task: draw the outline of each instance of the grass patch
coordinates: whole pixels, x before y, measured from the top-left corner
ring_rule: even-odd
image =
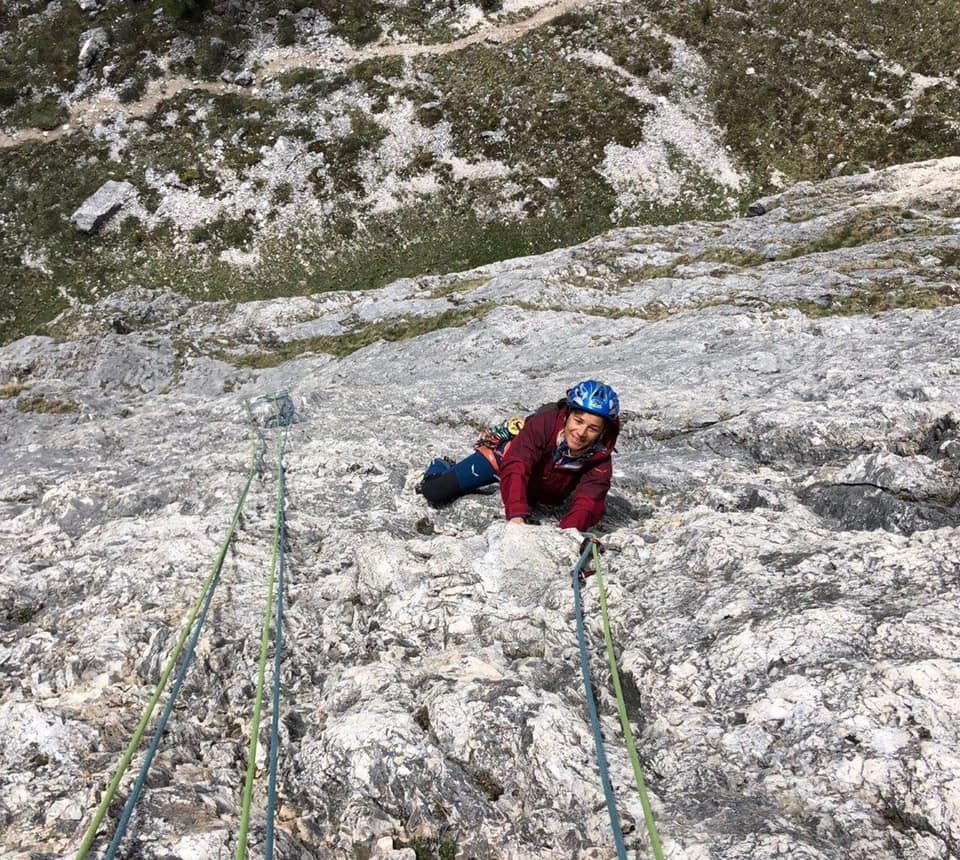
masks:
[[[950,0],[935,0],[917,5],[882,1],[851,4],[842,0],[826,0],[815,5],[790,3],[783,0],[758,0],[745,10],[740,3],[678,4],[655,0],[650,8],[656,23],[689,43],[703,55],[711,68],[710,95],[717,105],[717,118],[727,131],[727,141],[753,177],[752,187],[745,190],[744,199],[776,190],[770,181],[774,170],[794,179],[823,178],[846,162],[881,166],[956,153],[960,136],[953,120],[960,97],[956,87],[938,86],[925,90],[907,113],[908,77],[896,73],[894,62],[909,71],[934,76],[952,73],[956,66],[952,46],[960,36],[960,6]]]
[[[539,253],[569,242],[572,234],[578,240],[594,234],[597,223],[589,212],[581,223],[548,218],[514,222],[479,223],[470,213],[444,219],[443,209],[415,210],[368,219],[361,239],[335,241],[329,234],[288,236],[260,247],[265,263],[252,278],[215,261],[199,271],[195,259],[169,260],[154,274],[148,264],[140,270],[140,281],[151,286],[172,288],[198,299],[234,299],[239,301],[336,290],[377,288],[405,276],[438,275],[470,269],[494,261]],[[298,243],[302,250],[292,249]]]
[[[79,407],[76,402],[66,399],[48,399],[43,394],[21,399],[17,403],[17,409],[22,412],[29,413],[52,414],[64,414],[75,413],[79,411]]]
[[[387,130],[360,111],[355,111],[351,118],[351,133],[325,141],[318,141],[313,148],[322,153],[335,189],[342,193],[360,192],[364,188],[359,169],[361,159],[374,150],[387,134]]]
[[[11,38],[0,43],[0,67],[3,71],[4,83],[33,99],[48,90],[69,90],[76,84],[80,34],[90,26],[89,17],[82,12],[77,3],[63,3],[57,8],[48,7],[38,14],[3,14],[0,20],[3,31],[13,33]]]
[[[915,219],[910,212],[894,208],[878,206],[862,206],[849,211],[847,217],[820,236],[805,244],[793,247],[789,256],[794,257],[815,253],[822,253],[886,241],[903,236],[918,237],[936,235],[948,235],[953,234],[946,225],[932,221]]]
[[[82,202],[108,179],[121,179],[100,145],[82,136],[76,135],[53,144],[33,143],[0,151],[0,210],[5,216],[4,240],[0,253],[0,337],[5,342],[15,337],[33,333],[67,306],[67,301],[55,286],[69,284],[71,294],[82,300],[91,300],[98,283],[124,283],[117,275],[128,270],[137,258],[132,248],[114,248],[115,252],[130,255],[124,260],[101,252],[102,240],[77,234],[70,225],[70,216]],[[49,261],[49,274],[23,265],[23,256],[45,248]]]
[[[863,289],[848,295],[825,294],[815,300],[805,300],[783,306],[797,309],[806,316],[812,318],[873,314],[902,309],[934,310],[960,304],[960,291],[950,285],[924,286],[907,284],[900,278],[889,278],[875,281],[869,289]]]
[[[485,315],[491,308],[493,304],[481,304],[466,309],[446,311],[431,317],[400,317],[361,326],[351,332],[340,335],[321,336],[279,345],[275,349],[239,356],[221,354],[217,357],[239,367],[262,369],[275,366],[306,353],[321,352],[341,358],[378,341],[397,341],[409,339],[431,332],[446,328],[459,327]]]
[[[486,770],[481,770],[476,773],[475,777],[477,784],[488,798],[492,801],[497,801],[503,794],[504,788],[501,782],[492,774]]]
[[[26,624],[32,621],[37,614],[43,609],[43,603],[38,605],[13,607],[6,610],[5,615],[7,621],[12,622],[17,625]]]
[[[143,179],[147,172],[172,173],[187,187],[206,197],[220,197],[224,191],[220,173],[227,173],[228,182],[236,180],[229,172],[242,177],[261,161],[263,149],[273,147],[280,135],[297,137],[301,130],[288,128],[281,118],[284,102],[231,92],[214,95],[203,91],[187,90],[159,103],[153,114],[146,118],[146,126],[141,133],[132,135],[125,159],[132,179],[148,198],[149,192]],[[177,132],[171,132],[171,121]]]
[[[762,254],[754,250],[722,245],[712,245],[701,254],[689,262],[712,262],[730,265],[740,268],[751,268],[768,263],[767,258]]]
[[[557,59],[543,42],[545,34],[532,34],[505,49],[480,46],[425,61],[424,68],[445,95],[440,108],[443,120],[450,124],[457,152],[467,158],[496,160],[521,167],[511,178],[522,183],[527,214],[554,214],[560,217],[582,218],[582,208],[589,206],[609,214],[614,203],[603,180],[595,173],[609,142],[631,147],[641,141],[643,120],[648,108],[622,92],[620,80],[611,72],[591,68],[587,74],[580,63]],[[556,192],[542,185],[536,178],[545,175],[555,180]]]
[[[53,130],[64,124],[69,116],[67,109],[61,102],[59,96],[50,94],[43,96],[36,100],[28,99],[17,102],[6,119],[14,126],[35,128],[45,131]]]
[[[661,302],[653,302],[645,306],[630,308],[612,308],[600,306],[594,306],[578,309],[578,312],[591,316],[613,319],[632,318],[650,321],[659,321],[667,318],[679,310],[683,310],[687,308],[673,308]]]
[[[200,224],[193,228],[190,233],[190,241],[197,244],[202,243],[207,244],[216,249],[237,248],[248,245],[254,235],[253,229],[249,221],[245,218],[232,218],[222,213],[212,221]]]
[[[415,851],[416,860],[455,860],[457,853],[457,839],[452,839],[416,837],[407,845]]]
[[[287,92],[296,88],[303,90],[309,95],[322,98],[342,88],[350,83],[350,79],[345,73],[331,73],[327,71],[309,68],[298,68],[286,71],[277,77],[277,81],[282,91]]]
[[[449,283],[436,287],[430,291],[429,298],[443,298],[451,295],[473,291],[489,283],[490,278],[484,277],[472,277],[460,279],[453,278]]]
[[[320,0],[318,6],[323,15],[333,22],[333,32],[358,48],[377,40],[384,31],[380,22],[384,20],[388,5],[381,2],[356,3],[351,0]]]
[[[17,381],[11,381],[11,382],[0,384],[0,400],[8,399],[17,395],[28,388],[28,385]]]

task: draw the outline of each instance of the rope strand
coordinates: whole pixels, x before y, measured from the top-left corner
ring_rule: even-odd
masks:
[[[75,860],[83,860],[89,852],[100,826],[146,730],[154,709],[158,702],[173,670],[183,651],[186,640],[192,630],[207,596],[218,576],[241,515],[257,464],[256,438],[253,453],[245,484],[217,558],[192,609],[151,697],[128,745],[119,762],[114,775],[87,829],[76,854]]]
[[[602,738],[596,704],[591,687],[588,656],[583,618],[580,582],[580,574],[592,548],[592,544],[586,547],[572,573],[577,629],[579,642],[580,660],[588,709],[590,717],[602,785],[612,829],[618,860],[626,860],[626,854],[619,817],[610,780],[608,766]]]
[[[270,736],[265,845],[265,860],[272,860],[273,855],[279,749],[279,728],[281,681],[283,614],[283,600],[285,589],[285,473],[282,463],[286,442],[286,429],[289,424],[289,418],[287,418],[284,429],[278,473],[279,495],[278,513],[279,563],[275,625],[275,641],[271,729]]]
[[[653,853],[655,860],[663,860],[663,852],[653,815],[645,782],[626,709],[619,673],[614,652],[614,647],[608,615],[606,594],[597,547],[591,543],[593,551],[593,562],[597,580],[607,655],[623,734],[633,770]]]
[[[257,682],[248,751],[248,757],[237,840],[235,860],[244,860],[246,854],[252,796],[264,692],[266,667],[269,645],[275,586],[281,553],[283,524],[283,500],[284,484],[282,458],[285,444],[285,432],[277,435],[277,491],[276,514],[270,571],[267,584],[267,591],[257,673]],[[275,398],[278,409],[276,419],[279,423],[283,418],[280,408],[281,399]],[[276,679],[280,678],[278,664],[275,669]],[[270,829],[272,850],[272,825],[268,824]],[[278,597],[278,605],[282,600],[282,593]],[[275,713],[280,710],[275,704]],[[281,634],[278,626],[277,637]]]

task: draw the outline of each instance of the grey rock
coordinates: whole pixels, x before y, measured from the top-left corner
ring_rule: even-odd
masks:
[[[960,707],[957,477],[960,466],[960,306],[952,301],[872,308],[877,276],[933,296],[946,269],[917,261],[951,259],[957,248],[957,158],[798,186],[768,200],[766,217],[612,231],[579,246],[452,275],[407,279],[373,291],[347,291],[232,305],[137,288],[62,314],[49,333],[0,347],[0,380],[30,386],[0,401],[0,721],[0,771],[3,856],[72,855],[218,551],[250,468],[254,478],[200,644],[125,847],[142,858],[210,857],[233,853],[274,527],[277,438],[269,395],[286,391],[297,408],[284,451],[287,508],[277,857],[402,857],[417,847],[491,860],[609,857],[614,851],[584,701],[570,579],[581,535],[556,529],[557,510],[539,509],[540,527],[504,524],[496,492],[431,510],[412,489],[431,457],[467,453],[479,426],[537,407],[583,375],[604,377],[620,391],[624,420],[604,531],[603,575],[613,651],[666,855],[675,858],[916,858],[948,860],[960,851]],[[618,805],[631,855],[651,854],[614,701],[596,577],[583,587],[589,659]],[[852,211],[886,201],[934,227],[825,250]],[[379,340],[340,358],[316,350],[321,339],[474,308],[475,319],[405,340]],[[250,849],[263,844],[263,781],[258,779]],[[763,262],[762,248],[791,245],[794,255]]]
[[[114,214],[130,199],[136,195],[136,189],[130,182],[109,180],[102,185],[96,192],[84,201],[71,217],[71,223],[78,232],[89,234],[95,233]]]
[[[94,65],[102,56],[110,44],[109,34],[104,28],[100,27],[83,32],[80,38],[78,58],[78,68],[87,69]]]

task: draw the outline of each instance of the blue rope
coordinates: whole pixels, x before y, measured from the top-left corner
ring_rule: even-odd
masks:
[[[283,472],[283,453],[286,441],[286,429],[293,419],[292,401],[287,394],[270,397],[277,411],[269,426],[285,428],[277,435],[276,456],[276,513],[273,545],[257,673],[257,680],[249,742],[246,774],[243,791],[239,828],[237,836],[235,860],[243,860],[246,856],[253,788],[256,772],[256,755],[259,739],[259,729],[262,709],[271,621],[277,615],[273,603],[283,547],[283,533],[284,519],[282,515],[285,484]],[[273,712],[277,734],[271,737],[271,750],[278,750],[279,687],[279,663],[275,663],[275,695]],[[269,810],[268,821],[272,822],[275,800],[276,769],[274,764],[273,776],[274,790],[274,800],[268,799]],[[277,603],[282,602],[282,588],[277,596]],[[273,850],[271,833],[270,853]],[[279,646],[278,641],[275,645],[275,654]]]
[[[188,670],[224,564],[225,552],[220,552],[214,572],[209,584],[201,612],[197,619],[186,649],[183,655],[167,702],[159,720],[132,790],[125,803],[113,837],[103,860],[113,860],[126,831],[135,806],[145,785],[149,770],[160,745],[166,725],[171,715]],[[254,473],[251,468],[240,498],[234,518],[235,523],[243,507]]]
[[[269,772],[267,798],[265,843],[264,860],[272,860],[274,847],[274,826],[276,802],[279,743],[279,725],[281,681],[283,603],[285,575],[285,475],[283,465],[283,458],[286,442],[287,429],[292,419],[292,402],[285,394],[277,417],[284,427],[278,467],[279,496],[278,514],[279,563],[275,620],[275,634],[272,699],[272,713],[269,752]],[[285,410],[286,404],[290,402],[290,414]]]
[[[129,821],[146,781],[147,775],[159,746],[166,726],[185,678],[218,581],[222,564],[218,570],[205,599],[202,611],[197,621],[186,651],[179,668],[166,705],[160,717],[137,778],[118,821],[117,828],[105,856],[105,860],[113,860],[128,826]]]
[[[592,544],[587,544],[577,564],[572,571],[572,577],[581,667],[584,683],[586,697],[593,733],[602,786],[610,819],[618,860],[626,860],[626,854],[619,817],[613,793],[599,722],[597,708],[590,681],[589,664],[583,617],[580,583],[580,574],[593,549]]]

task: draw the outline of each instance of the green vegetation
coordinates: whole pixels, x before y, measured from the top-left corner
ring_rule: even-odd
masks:
[[[431,290],[430,295],[431,298],[441,298],[458,293],[473,291],[489,282],[490,278],[484,277],[470,277],[472,278],[454,279],[444,285],[438,286]]]
[[[162,7],[166,15],[173,18],[191,19],[195,20],[200,18],[207,9],[212,5],[211,0],[162,0]]]
[[[457,853],[457,843],[456,839],[416,837],[409,843],[409,847],[413,849],[417,860],[454,860]]]
[[[864,206],[848,211],[847,217],[837,223],[829,230],[808,243],[794,247],[791,256],[795,256],[832,251],[838,249],[885,241],[900,236],[909,235],[913,237],[936,235],[948,235],[952,233],[948,225],[934,221],[915,221],[910,213],[895,208],[878,206],[870,207]]]
[[[80,36],[90,26],[88,18],[76,3],[66,3],[54,14],[21,14],[3,11],[0,15],[0,31],[11,33],[12,38],[0,42],[0,67],[3,71],[4,84],[14,89],[25,102],[39,99],[52,88],[68,91],[76,84],[78,71],[77,64]]]
[[[477,318],[484,316],[492,306],[488,304],[479,304],[466,309],[447,311],[431,317],[400,317],[361,326],[346,334],[322,336],[281,344],[268,351],[249,353],[241,356],[221,354],[220,358],[238,367],[261,368],[276,366],[297,356],[312,352],[324,352],[340,358],[380,340],[389,342],[408,339],[441,329],[462,326]]]
[[[72,400],[60,399],[48,399],[43,394],[20,399],[17,403],[17,409],[22,412],[49,414],[65,414],[79,411],[79,405]]]
[[[201,224],[194,228],[190,233],[190,241],[196,243],[209,243],[212,247],[220,249],[229,248],[236,248],[246,246],[252,240],[254,233],[250,222],[244,218],[231,218],[222,214],[212,221]]]
[[[717,105],[717,118],[727,131],[727,141],[754,180],[746,198],[773,190],[769,177],[776,170],[793,180],[823,177],[847,163],[881,166],[956,153],[960,135],[952,119],[960,109],[960,89],[942,83],[924,90],[908,107],[910,78],[897,73],[897,64],[910,73],[934,76],[956,73],[954,45],[960,38],[960,5],[948,0],[906,4],[886,0],[858,3],[834,0],[809,5],[773,0],[751,2],[677,4],[656,0],[651,7],[656,23],[702,52],[711,69],[710,95]]]
[[[130,253],[128,259],[107,257],[98,253],[99,241],[77,235],[68,222],[72,212],[107,179],[115,178],[112,165],[102,155],[101,146],[79,135],[59,142],[55,146],[35,143],[0,151],[0,210],[6,217],[4,242],[0,248],[0,320],[0,333],[4,341],[21,334],[32,333],[66,307],[67,301],[57,288],[57,284],[71,284],[70,292],[80,300],[92,300],[96,282],[111,283],[117,273],[128,270],[136,254],[128,247],[117,250]],[[48,250],[48,272],[22,265],[23,255],[37,249]]]
[[[7,621],[19,625],[31,622],[38,612],[43,608],[42,604],[37,605],[13,607],[6,609],[5,616]]]
[[[830,0],[812,7],[778,0],[699,0],[681,5],[660,0],[626,0],[613,15],[588,8],[563,14],[514,41],[481,44],[449,54],[370,58],[338,70],[291,69],[255,92],[179,92],[123,132],[121,160],[85,133],[0,150],[0,206],[6,232],[0,259],[0,341],[39,330],[72,298],[87,302],[132,284],[178,290],[198,299],[242,299],[381,285],[398,277],[447,272],[572,244],[617,224],[668,223],[730,214],[728,192],[678,146],[664,149],[683,191],[674,202],[638,202],[625,209],[599,171],[609,147],[642,145],[650,98],[631,94],[702,96],[712,104],[734,161],[748,178],[740,203],[788,182],[960,152],[960,94],[953,46],[960,40],[960,6],[950,0],[930,0],[910,6],[887,0]],[[309,7],[332,22],[333,31],[359,48],[386,31],[425,42],[451,38],[461,9],[445,0],[357,3],[346,0],[265,0],[248,13],[204,0],[165,0],[167,16],[154,16],[155,4],[104,4],[93,20],[74,4],[28,3],[0,14],[0,123],[5,128],[55,129],[67,120],[66,100],[80,85],[110,85],[127,105],[141,98],[165,57],[172,57],[171,73],[216,80],[222,72],[253,66],[247,51],[262,34],[294,46],[307,21],[296,14]],[[147,177],[173,174],[185,189],[210,201],[210,216],[181,237],[172,223],[145,225],[131,218],[100,236],[78,236],[69,225],[70,213],[108,178],[133,182],[148,213],[163,202]],[[891,211],[880,226],[872,213],[855,217],[795,254],[842,247],[908,232],[904,215]],[[266,175],[261,161],[280,136],[305,142],[317,167],[272,178]],[[323,223],[295,222],[283,236],[265,236],[264,224],[278,221],[309,194],[324,207]],[[387,135],[405,101],[420,124],[415,144],[391,160],[398,138]],[[108,31],[109,44],[82,73],[77,68],[79,35],[94,25]],[[264,262],[256,271],[235,270],[216,257],[230,246],[257,250]],[[748,266],[762,262],[757,255],[729,248],[716,251],[718,264]],[[406,181],[398,209],[376,208],[377,192]],[[262,194],[268,209],[229,200],[238,185]],[[913,89],[907,72],[931,76],[927,88]],[[665,276],[691,261],[681,257],[658,272]],[[494,16],[503,4],[489,0],[481,8]],[[658,276],[649,270],[623,276],[632,279]],[[691,52],[679,51],[673,36],[685,40]],[[406,191],[422,179],[429,192]],[[939,229],[923,222],[908,231]],[[707,63],[701,74],[693,52]]]
[[[803,301],[785,307],[794,307],[807,316],[813,318],[862,314],[871,314],[907,308],[924,309],[936,309],[960,304],[960,290],[948,285],[927,286],[907,283],[901,278],[882,278],[873,282],[869,288],[859,290],[855,293],[842,295],[827,294],[815,300]]]
[[[605,220],[608,225],[614,202],[611,192],[595,170],[610,142],[633,147],[641,141],[643,120],[648,108],[624,93],[619,79],[612,73],[558,57],[548,46],[553,34],[549,31],[528,36],[506,49],[480,46],[424,62],[424,68],[444,95],[441,118],[450,124],[457,152],[467,158],[496,160],[515,166],[511,179],[521,185],[524,209],[528,216],[552,215],[569,223],[568,236],[586,236],[577,228]],[[544,175],[555,180],[554,190],[537,180]],[[488,85],[478,88],[477,81],[486,81]],[[470,181],[464,190],[473,191]]]
[[[413,717],[414,721],[422,730],[426,732],[431,730],[431,725],[428,710],[423,704],[414,712]],[[418,533],[429,534],[434,532],[428,518],[422,518],[428,521],[421,526],[422,520],[418,522]],[[430,531],[420,531],[420,528],[425,528],[429,523]]]
[[[486,770],[479,770],[475,776],[477,783],[486,796],[492,801],[498,800],[503,793],[504,788],[501,782],[492,774]]]
[[[299,68],[285,71],[277,78],[282,90],[288,91],[296,87],[302,88],[309,95],[317,98],[321,98],[345,86],[351,81],[347,74],[337,73],[332,74],[328,71],[309,68]]]
[[[11,382],[0,384],[0,400],[8,399],[17,395],[29,387],[25,384],[15,381],[11,381]]]

